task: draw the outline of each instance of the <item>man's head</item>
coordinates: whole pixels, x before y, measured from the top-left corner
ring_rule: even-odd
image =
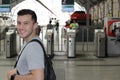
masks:
[[[37,21],[37,17],[35,12],[29,9],[24,9],[20,10],[17,14],[19,16],[27,15],[31,15],[32,16],[32,20],[36,23]]]
[[[34,11],[27,9],[23,9],[18,12],[17,23],[17,29],[20,36],[22,38],[27,41],[28,41],[32,38],[36,36],[36,30],[38,26],[37,21],[37,17]]]
[[[51,24],[52,22],[50,19],[49,23]]]

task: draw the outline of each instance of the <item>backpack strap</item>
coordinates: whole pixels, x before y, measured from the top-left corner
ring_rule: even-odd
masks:
[[[17,60],[14,66],[15,69],[17,65],[17,64],[22,53],[26,46],[31,42],[38,42],[41,46],[43,49],[45,59],[47,55],[46,56],[46,52],[45,49],[43,45],[39,40],[35,39],[32,40],[26,44],[20,53],[20,55],[19,55]]]
[[[38,39],[34,39],[29,42],[38,42],[41,46],[43,50],[44,56],[46,59],[47,55],[45,49],[41,41],[37,40]]]
[[[20,54],[19,54],[16,62],[15,63],[14,68],[16,68],[18,62],[21,55],[23,51],[27,45],[27,43],[21,51]]]

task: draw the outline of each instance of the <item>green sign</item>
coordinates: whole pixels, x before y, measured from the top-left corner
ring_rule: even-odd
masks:
[[[62,0],[62,5],[74,5],[74,0]]]
[[[10,4],[11,0],[0,0],[0,5],[9,4]]]
[[[0,12],[10,12],[10,4],[11,0],[0,0]]]
[[[65,12],[73,12],[74,10],[74,0],[62,0],[62,11]]]

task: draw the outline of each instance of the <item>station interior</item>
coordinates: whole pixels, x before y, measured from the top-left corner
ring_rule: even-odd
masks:
[[[23,44],[23,39],[20,38],[17,32],[16,28],[17,12],[22,9],[29,9],[33,10],[37,14],[40,31],[39,37],[40,37],[44,45],[47,54],[51,55],[52,57],[53,66],[55,71],[57,80],[119,80],[120,78],[120,44],[120,0],[0,0],[0,80],[7,80],[7,71],[13,69],[19,52]],[[74,29],[69,28],[65,27],[67,21],[69,24],[74,20],[78,23],[78,27]],[[52,20],[53,29],[47,29],[47,25],[51,19],[51,22]],[[57,23],[58,25],[55,24]]]

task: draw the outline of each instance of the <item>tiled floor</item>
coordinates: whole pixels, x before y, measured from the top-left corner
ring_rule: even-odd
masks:
[[[55,56],[53,60],[55,72],[56,72],[57,80],[119,80],[120,78],[120,57],[116,57],[102,58],[97,58],[94,56],[83,56],[85,57],[78,56],[75,58],[68,58],[65,56]],[[0,61],[0,80],[7,80],[6,78],[6,74],[9,69],[12,69],[15,61],[15,59],[5,59],[1,58]]]
[[[120,75],[120,57],[114,58],[116,57],[112,58],[105,58],[99,59],[92,56],[88,58],[83,57],[85,58],[80,57],[73,59],[69,59],[59,60],[61,59],[57,60],[57,58],[54,62],[55,67],[57,74],[58,78],[57,76],[57,80],[119,80],[120,78],[119,73]],[[59,74],[61,75],[58,75]]]

